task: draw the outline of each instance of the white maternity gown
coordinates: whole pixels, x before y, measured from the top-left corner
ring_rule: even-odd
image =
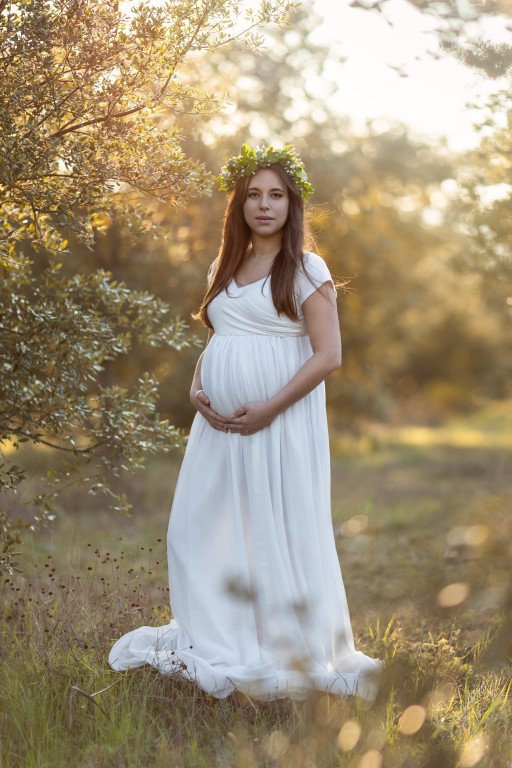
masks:
[[[330,464],[324,383],[279,415],[267,428],[248,436],[214,430],[199,412],[194,418],[174,497],[168,532],[168,559],[171,607],[175,618],[166,626],[137,628],[115,642],[108,661],[116,671],[151,664],[164,674],[186,676],[215,697],[224,698],[237,689],[256,699],[302,698],[312,689],[373,699],[377,690],[380,663],[355,650],[348,608],[333,533],[330,503]],[[227,417],[247,402],[268,400],[288,382],[313,353],[301,311],[297,323],[274,310],[268,277],[241,288],[234,282],[209,305],[208,314],[215,331],[202,359],[201,382],[214,410]],[[321,284],[332,280],[324,260],[316,254],[305,253],[305,263],[312,282],[300,270],[295,284],[299,307]]]

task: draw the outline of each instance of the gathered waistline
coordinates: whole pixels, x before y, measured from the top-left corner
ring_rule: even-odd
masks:
[[[216,331],[212,337],[212,339],[216,336],[224,338],[244,338],[249,337],[272,338],[287,339],[308,338],[308,334],[275,334],[269,333],[259,334],[255,333],[235,334],[223,334]]]

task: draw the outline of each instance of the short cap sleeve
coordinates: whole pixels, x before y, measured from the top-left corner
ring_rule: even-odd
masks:
[[[295,288],[298,305],[301,307],[308,297],[326,282],[330,282],[334,291],[335,285],[325,261],[318,254],[306,252],[304,255],[304,263],[307,275],[301,267],[297,270]]]

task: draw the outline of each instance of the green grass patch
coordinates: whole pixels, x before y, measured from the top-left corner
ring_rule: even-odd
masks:
[[[0,765],[11,768],[109,767],[114,768],[212,768],[302,768],[510,768],[512,760],[511,656],[512,450],[506,444],[507,414],[478,413],[465,425],[453,424],[458,436],[450,438],[450,426],[419,441],[403,431],[333,436],[332,482],[334,526],[358,649],[387,661],[381,691],[373,705],[316,694],[301,702],[284,701],[263,705],[244,705],[232,697],[219,702],[187,682],[162,676],[150,668],[115,674],[107,664],[108,649],[121,634],[143,624],[163,624],[169,620],[165,534],[180,457],[153,460],[144,475],[128,478],[126,491],[134,504],[131,518],[96,508],[93,496],[69,495],[54,528],[24,543],[23,573],[3,580],[0,620]],[[475,439],[475,432],[485,433],[485,440]]]

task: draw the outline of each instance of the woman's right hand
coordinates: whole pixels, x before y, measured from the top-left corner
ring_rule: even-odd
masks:
[[[210,406],[210,401],[202,389],[193,389],[190,394],[190,400],[192,404],[196,409],[208,422],[212,427],[218,430],[225,431],[225,424],[227,423],[228,419],[215,412]]]

